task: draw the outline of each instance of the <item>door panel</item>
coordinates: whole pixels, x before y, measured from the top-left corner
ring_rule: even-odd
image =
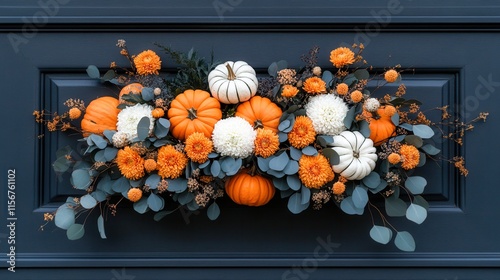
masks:
[[[9,169],[16,169],[16,257],[18,272],[8,274],[7,239],[0,238],[2,267],[1,275],[8,275],[12,279],[67,279],[69,275],[77,279],[154,279],[233,278],[245,274],[248,278],[297,279],[338,277],[352,279],[400,279],[402,274],[410,279],[472,279],[480,273],[482,279],[495,279],[500,261],[500,244],[496,238],[500,232],[498,222],[500,189],[496,187],[494,174],[498,168],[494,161],[500,154],[496,148],[496,125],[500,120],[495,105],[500,102],[497,49],[500,39],[493,20],[478,26],[467,23],[485,21],[499,8],[468,4],[450,6],[448,13],[432,19],[442,23],[455,17],[453,24],[441,25],[425,20],[428,7],[401,1],[409,8],[391,18],[392,22],[375,33],[362,27],[376,17],[370,11],[386,10],[390,1],[373,1],[371,6],[334,9],[333,1],[319,1],[316,8],[305,9],[303,18],[285,17],[285,12],[298,17],[301,4],[293,0],[286,9],[259,8],[260,1],[244,2],[221,22],[215,10],[205,18],[203,13],[215,8],[207,4],[173,7],[163,4],[136,10],[133,6],[117,10],[117,22],[111,23],[88,2],[86,7],[60,0],[60,14],[52,18],[25,43],[18,44],[18,53],[11,43],[13,33],[23,37],[23,24],[18,20],[24,15],[33,15],[37,8],[18,0],[3,11],[11,11],[11,19],[3,17],[0,51],[4,100],[0,106],[7,133],[3,133],[1,171],[6,176]],[[376,70],[399,63],[407,70],[403,76],[408,94],[425,101],[428,107],[449,104],[469,120],[482,111],[491,112],[489,120],[468,136],[464,146],[443,142],[438,144],[445,157],[451,157],[455,151],[464,156],[470,173],[466,178],[459,176],[455,168],[445,163],[429,164],[421,172],[430,181],[425,194],[431,206],[427,221],[418,226],[401,219],[390,220],[398,229],[411,231],[418,246],[414,253],[401,253],[393,246],[378,245],[369,238],[371,222],[368,214],[358,217],[348,216],[332,205],[319,211],[309,210],[298,215],[290,214],[285,201],[276,196],[269,205],[254,209],[236,206],[226,198],[221,201],[222,214],[216,222],[209,221],[204,211],[191,215],[181,211],[158,222],[153,221],[152,214],[138,215],[128,204],[120,207],[117,214],[106,221],[106,241],[99,238],[94,213],[89,217],[85,237],[77,241],[66,241],[65,232],[50,225],[41,230],[44,212],[53,211],[70,195],[82,195],[68,184],[68,178],[55,173],[51,168],[57,148],[74,143],[75,138],[65,134],[48,134],[35,123],[31,114],[34,109],[61,110],[63,102],[71,96],[88,101],[103,95],[117,96],[118,88],[88,78],[84,69],[91,63],[105,70],[113,60],[125,64],[115,45],[117,39],[126,39],[130,50],[156,49],[154,42],[172,46],[175,50],[186,51],[193,47],[207,58],[213,49],[217,60],[245,60],[264,76],[270,62],[286,59],[294,68],[301,65],[300,56],[317,44],[320,48],[319,66],[329,67],[328,52],[341,44],[366,43],[364,56]],[[360,14],[358,23],[349,18],[340,27],[333,23],[342,20],[341,11]],[[172,73],[176,66],[163,55],[164,74]],[[7,221],[5,192],[3,190],[0,219]],[[199,24],[189,25],[186,18],[176,18],[173,10],[182,15],[192,12],[190,20]],[[138,18],[124,17],[130,11],[138,12]],[[475,17],[480,10],[485,12],[485,19]],[[98,5],[115,5],[114,1],[104,2]],[[108,23],[103,30],[98,23]]]

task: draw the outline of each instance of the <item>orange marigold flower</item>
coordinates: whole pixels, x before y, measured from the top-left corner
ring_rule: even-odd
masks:
[[[353,64],[355,61],[355,55],[353,51],[346,47],[340,47],[336,49],[331,51],[330,56],[330,61],[332,62],[335,67],[340,68],[347,65]]]
[[[291,98],[295,96],[296,96],[299,91],[295,86],[290,85],[286,85],[283,87],[282,94],[280,94],[284,97]]]
[[[356,90],[352,92],[350,96],[352,101],[355,103],[357,103],[361,101],[363,97],[363,95],[360,90]]]
[[[394,164],[396,164],[400,162],[401,160],[401,156],[399,154],[395,153],[391,153],[388,157],[387,160],[388,158],[389,163]]]
[[[142,197],[142,191],[138,188],[132,188],[128,191],[127,195],[128,199],[133,202],[135,202],[139,201]]]
[[[137,180],[141,178],[145,175],[144,166],[144,159],[133,149],[127,146],[126,147],[118,151],[116,158],[116,162],[121,173],[125,178],[132,180]]]
[[[156,119],[163,117],[165,113],[163,109],[161,108],[156,108],[152,110],[152,114],[153,118],[157,118]]]
[[[393,69],[386,71],[384,75],[384,79],[389,83],[393,83],[398,80],[399,75],[397,71]]]
[[[403,144],[400,148],[400,152],[402,159],[402,165],[400,166],[406,170],[412,169],[416,167],[418,164],[420,160],[420,154],[418,150],[415,146],[406,144]]]
[[[159,74],[158,70],[162,69],[161,68],[161,62],[160,58],[154,51],[150,50],[147,50],[142,52],[134,58],[134,63],[138,74],[140,75]]]
[[[312,121],[309,117],[305,116],[298,116],[295,120],[292,130],[288,134],[288,139],[291,145],[297,149],[301,149],[307,146],[315,141],[316,137],[316,133],[314,129]]]
[[[194,162],[200,163],[204,163],[208,159],[208,155],[212,152],[213,144],[211,140],[204,135],[204,133],[198,132],[193,132],[186,140],[185,147],[184,149],[188,157]]]
[[[338,95],[344,95],[348,93],[349,89],[348,85],[344,83],[341,83],[336,86],[336,90]]]
[[[74,107],[69,110],[69,115],[70,119],[75,120],[73,119],[78,119],[81,115],[82,112],[81,111],[79,108]]]
[[[174,146],[170,145],[166,145],[161,147],[158,151],[157,162],[158,171],[158,175],[164,178],[176,179],[181,175],[188,162],[188,159],[185,154],[176,150]]]
[[[144,163],[144,167],[147,172],[149,173],[157,169],[157,164],[155,160],[153,159],[146,159]]]
[[[334,183],[332,188],[332,192],[336,195],[340,195],[345,192],[346,187],[344,183],[339,181],[339,182]]]
[[[303,88],[306,92],[310,94],[314,94],[325,93],[326,91],[326,84],[321,78],[317,77],[311,77],[307,79],[306,79],[303,84]]]
[[[277,134],[273,131],[268,129],[259,128],[257,131],[256,138],[254,142],[255,144],[255,155],[260,157],[266,158],[274,154],[279,148],[279,138]]]
[[[334,174],[331,166],[328,160],[325,156],[319,154],[315,156],[310,156],[304,155],[300,158],[299,163],[299,177],[302,182],[306,187],[318,189],[322,186],[334,179]]]

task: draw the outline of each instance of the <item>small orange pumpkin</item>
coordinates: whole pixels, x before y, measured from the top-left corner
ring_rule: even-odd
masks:
[[[268,98],[259,96],[255,96],[251,98],[251,99],[240,104],[237,108],[235,115],[242,118],[246,120],[255,128],[264,128],[269,129],[277,133],[278,132],[278,128],[282,114],[282,110],[274,103]]]
[[[260,175],[251,175],[247,169],[244,169],[230,178],[225,185],[225,190],[229,197],[237,204],[251,206],[262,206],[269,202],[275,194],[275,189],[271,180]]]
[[[129,102],[127,102],[122,99],[122,96],[126,94],[131,94],[129,93],[140,95],[142,91],[143,87],[141,84],[137,83],[132,83],[128,85],[124,87],[123,87],[119,94],[119,99],[120,103],[129,104],[131,103]]]
[[[172,134],[175,138],[183,141],[190,135],[195,132],[202,132],[206,137],[211,138],[212,132],[217,121],[219,121],[222,117],[222,112],[220,108],[220,104],[218,100],[210,96],[210,93],[202,90],[187,90],[176,96],[174,100],[170,103],[170,108],[167,113],[170,123],[170,129]]]
[[[396,112],[396,109],[391,105],[380,106],[380,107],[377,111],[376,117],[373,116],[373,114],[367,111],[363,111],[363,115],[367,118],[365,119],[369,122],[370,134],[370,139],[374,142],[374,146],[379,146],[385,142],[391,137],[396,135],[396,127],[391,120],[392,115]]]
[[[83,136],[86,137],[92,133],[102,135],[105,130],[116,130],[117,118],[120,111],[117,107],[119,104],[119,100],[115,98],[106,96],[107,97],[101,97],[94,100],[87,106],[85,114],[81,122],[81,128],[83,132]]]

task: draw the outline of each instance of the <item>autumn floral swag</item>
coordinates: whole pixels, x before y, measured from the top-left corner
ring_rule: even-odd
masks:
[[[401,251],[415,251],[415,240],[409,232],[397,230],[389,221],[389,217],[404,217],[420,225],[427,217],[428,204],[423,195],[427,180],[413,172],[424,165],[428,159],[450,161],[463,176],[467,174],[463,157],[442,158],[434,140],[439,135],[462,146],[465,133],[473,129],[473,123],[487,118],[488,113],[483,113],[468,122],[463,122],[445,106],[433,109],[440,111],[441,119],[429,120],[418,100],[404,98],[407,90],[401,80],[404,70],[399,65],[378,71],[374,70],[362,56],[364,46],[340,47],[329,52],[333,70],[324,70],[316,64],[320,48],[314,47],[302,58],[304,65],[298,69],[290,68],[285,61],[273,62],[268,69],[268,76],[259,77],[248,63],[241,61],[214,62],[200,58],[194,50],[182,54],[166,46],[156,45],[179,67],[175,77],[168,78],[160,73],[163,63],[159,55],[151,49],[131,55],[124,40],[118,40],[117,47],[131,66],[122,68],[112,61],[109,70],[102,75],[97,67],[90,65],[86,70],[90,77],[118,86],[117,97],[104,96],[94,99],[87,106],[81,99],[69,99],[64,103],[69,110],[60,114],[56,112],[34,111],[35,118],[48,132],[77,130],[86,147],[81,152],[64,146],[53,164],[56,173],[70,172],[71,185],[82,192],[81,197],[70,197],[54,213],[45,213],[42,228],[53,221],[57,227],[67,231],[67,237],[72,240],[81,238],[84,234],[84,223],[76,222],[82,213],[97,208],[100,212],[97,222],[101,237],[105,239],[104,218],[117,213],[117,204],[129,200],[138,213],[155,212],[154,219],[159,220],[180,207],[194,211],[205,209],[209,219],[217,219],[221,212],[217,201],[226,195],[237,204],[255,206],[267,204],[278,191],[292,213],[298,214],[309,208],[320,210],[325,203],[334,203],[348,215],[370,214],[374,225],[366,230],[374,241],[385,244],[392,240]],[[394,85],[392,93],[376,96],[387,85]]]

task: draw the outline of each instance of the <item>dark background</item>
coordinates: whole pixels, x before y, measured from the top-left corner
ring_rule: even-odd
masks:
[[[129,4],[124,1],[71,0],[21,1],[5,0],[0,3],[0,80],[2,84],[0,110],[3,131],[0,138],[2,183],[0,197],[0,279],[244,279],[498,279],[500,260],[500,192],[497,181],[498,167],[498,112],[500,81],[498,47],[500,43],[500,5],[495,1],[268,1],[232,0],[200,1],[135,1]],[[126,204],[106,222],[107,240],[100,239],[93,214],[87,221],[85,238],[77,241],[67,241],[65,232],[50,225],[40,232],[44,212],[54,211],[67,195],[78,195],[63,178],[54,173],[50,166],[57,148],[74,142],[74,138],[64,134],[49,134],[40,141],[36,136],[43,132],[33,120],[32,111],[41,108],[61,110],[63,102],[71,96],[89,101],[101,95],[117,95],[119,89],[88,79],[84,70],[90,63],[106,70],[112,60],[126,66],[115,44],[118,39],[126,39],[131,53],[151,49],[161,54],[165,73],[172,72],[176,67],[153,43],[157,42],[185,52],[194,47],[202,56],[209,57],[212,50],[218,60],[245,60],[263,74],[271,62],[286,59],[293,68],[301,66],[300,56],[316,45],[320,47],[319,65],[327,69],[329,51],[343,44],[365,43],[366,49],[364,56],[376,69],[401,64],[406,71],[403,78],[410,94],[424,101],[429,107],[449,104],[469,121],[482,110],[490,112],[490,118],[467,137],[465,146],[439,144],[445,156],[452,157],[454,151],[465,156],[470,175],[466,178],[460,177],[451,165],[429,163],[422,172],[429,182],[425,194],[431,206],[427,220],[420,227],[402,218],[390,220],[398,229],[410,231],[418,244],[414,253],[402,253],[392,245],[383,246],[371,240],[368,234],[371,227],[370,215],[358,217],[348,216],[332,205],[318,211],[310,210],[295,216],[286,209],[286,201],[277,197],[265,207],[254,209],[236,206],[225,198],[221,203],[222,214],[216,222],[209,221],[204,212],[187,217],[179,213],[170,216],[159,222],[153,221],[152,214],[139,215]],[[16,169],[16,273],[7,272],[7,171]],[[321,259],[314,256],[314,250],[330,240],[330,251],[323,249]]]

